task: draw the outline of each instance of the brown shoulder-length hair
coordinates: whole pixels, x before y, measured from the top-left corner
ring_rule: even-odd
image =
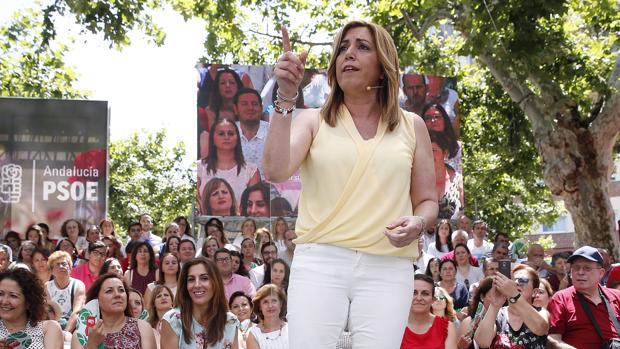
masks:
[[[156,284],[152,291],[151,298],[149,304],[145,306],[148,309],[149,315],[148,321],[152,328],[156,329],[158,322],[162,319],[160,319],[156,309],[155,304],[156,299],[159,294],[165,291],[170,295],[171,300],[173,300],[174,296],[172,292],[168,286],[161,284]]]
[[[132,316],[129,303],[129,288],[127,284],[124,279],[117,274],[112,272],[105,274],[98,277],[91,286],[87,293],[86,298],[86,303],[94,299],[98,299],[99,293],[101,290],[103,284],[107,279],[115,278],[121,281],[123,285],[125,291],[126,297],[126,307],[124,311],[124,315],[130,317]]]
[[[380,83],[382,88],[378,89],[377,100],[381,107],[381,120],[387,123],[388,131],[393,131],[399,124],[400,120],[404,115],[399,106],[399,66],[398,53],[392,38],[388,32],[382,27],[376,24],[363,21],[351,21],[344,26],[336,35],[334,39],[332,55],[328,66],[327,75],[328,81],[331,91],[325,103],[321,109],[320,113],[325,122],[332,127],[336,126],[337,120],[338,110],[344,102],[344,93],[338,84],[336,77],[336,60],[339,54],[339,48],[344,37],[349,30],[358,27],[364,27],[368,29],[373,37],[377,52],[377,57],[379,61],[384,78]]]
[[[209,345],[213,345],[222,340],[227,319],[228,304],[225,293],[222,278],[214,262],[203,257],[197,257],[189,260],[185,262],[182,268],[178,283],[177,292],[174,302],[176,307],[180,308],[183,335],[187,344],[189,344],[193,338],[192,328],[193,312],[193,304],[187,287],[188,283],[187,281],[190,267],[201,264],[206,268],[211,287],[213,291],[213,295],[207,306],[203,319],[195,319],[205,327],[206,331],[206,335],[205,342]]]
[[[279,319],[286,321],[287,307],[287,297],[283,289],[274,284],[266,284],[259,288],[255,296],[252,301],[254,305],[254,312],[260,320],[264,320],[264,315],[260,308],[260,304],[262,300],[271,295],[276,295],[280,301],[281,307],[279,315]]]

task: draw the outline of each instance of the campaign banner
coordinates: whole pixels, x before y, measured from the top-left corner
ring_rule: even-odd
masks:
[[[274,225],[275,217],[284,217],[290,226],[294,226],[301,187],[298,170],[285,183],[269,183],[265,178],[262,162],[263,150],[277,88],[271,66],[226,65],[204,63],[197,66],[199,76],[197,90],[197,178],[196,213],[197,223],[205,223],[211,217],[221,217],[227,224],[227,228],[237,230],[246,217],[251,217],[261,225]],[[455,219],[463,212],[464,204],[461,160],[460,121],[456,88],[456,79],[412,73],[410,68],[400,78],[401,89],[400,100],[402,108],[420,115],[424,120],[431,136],[435,161],[435,172],[441,174],[437,182],[438,198],[440,202],[440,218]],[[297,109],[293,115],[293,119],[303,108],[320,108],[330,94],[325,69],[307,69],[298,92]]]
[[[427,127],[431,139],[436,177],[436,183],[439,207],[438,219],[456,220],[464,211],[464,200],[462,162],[462,143],[460,139],[460,117],[456,78],[421,74],[414,72],[411,68],[405,69],[406,73],[401,75],[401,106],[406,110],[417,114],[422,117]]]
[[[97,224],[104,218],[106,210],[107,184],[108,112],[107,101],[62,100],[19,98],[0,98],[0,218],[3,233],[12,229],[23,235],[27,225],[44,222],[50,226],[50,239],[60,238],[60,227],[65,220],[73,218],[83,223]]]

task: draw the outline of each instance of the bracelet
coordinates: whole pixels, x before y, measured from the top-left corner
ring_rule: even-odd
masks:
[[[293,97],[287,97],[283,96],[280,92],[280,91],[279,87],[276,92],[277,99],[287,102],[296,102],[299,96],[298,90]]]
[[[420,233],[424,233],[426,229],[426,221],[424,217],[420,216],[413,216],[417,218],[421,221],[422,225],[422,227],[420,231]]]
[[[296,109],[296,105],[294,104],[289,108],[288,109],[283,107],[279,104],[282,102],[278,99],[277,98],[274,102],[274,108],[275,112],[282,114],[282,118],[286,118],[288,114],[292,114],[292,112]]]

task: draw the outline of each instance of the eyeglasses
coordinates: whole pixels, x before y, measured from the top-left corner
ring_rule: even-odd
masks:
[[[53,267],[58,268],[63,268],[63,267],[65,268],[69,266],[69,263],[65,261],[64,262],[60,262],[56,263],[53,264]]]
[[[447,300],[446,296],[442,295],[436,295],[435,298],[436,301],[445,301]]]
[[[219,257],[221,258],[216,258],[216,262],[220,263],[229,262],[231,261],[231,258],[229,257]]]
[[[514,279],[514,280],[517,285],[522,286],[527,285],[529,283],[530,279],[526,277],[518,277]]]
[[[571,265],[571,272],[578,272],[582,271],[586,273],[588,273],[596,269],[601,269],[601,267],[580,266],[577,266],[573,265],[572,267]]]
[[[105,256],[105,252],[100,251],[96,250],[94,250],[89,253],[93,256],[101,257]]]

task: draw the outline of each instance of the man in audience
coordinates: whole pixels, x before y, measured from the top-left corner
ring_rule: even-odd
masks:
[[[430,245],[435,243],[435,228],[434,226],[430,226],[426,228],[425,232],[424,232],[420,235],[420,239],[423,240],[423,250],[427,252]]]
[[[423,243],[424,243],[422,239],[418,239],[418,257],[415,259],[414,264],[416,268],[416,273],[420,273],[424,274],[429,261],[433,258],[433,256],[425,252],[423,248]]]
[[[128,238],[128,243],[132,241],[136,242],[140,242],[142,237],[142,225],[137,221],[131,221],[128,225],[128,226],[127,230],[129,239]]]
[[[225,289],[226,299],[228,300],[233,293],[237,291],[243,291],[244,293],[252,298],[255,296],[256,290],[255,288],[248,278],[232,272],[232,259],[229,249],[221,248],[216,251],[214,256],[217,267],[221,275]]]
[[[482,262],[483,274],[484,272],[484,277],[490,277],[495,276],[495,274],[498,270],[499,264],[498,266],[498,261],[493,258],[485,258]],[[479,286],[480,282],[476,282],[471,284],[469,290],[469,298],[471,302]]]
[[[471,254],[478,259],[480,259],[488,254],[492,251],[493,245],[489,242],[485,240],[487,232],[487,226],[485,222],[481,220],[476,220],[473,224],[473,238],[467,242],[467,246],[469,249]]]
[[[272,260],[277,258],[278,254],[277,248],[274,242],[268,242],[270,243],[263,244],[261,248],[261,255],[264,263],[261,265],[253,268],[249,271],[250,279],[252,283],[256,289],[260,288],[263,284],[266,265]]]
[[[467,232],[463,230],[457,230],[452,233],[451,239],[453,248],[459,244],[466,244],[468,237]],[[470,255],[469,261],[471,266],[479,267],[478,260],[474,255]],[[455,259],[454,254],[454,250],[447,253],[441,257],[441,260],[451,259],[453,260]]]
[[[282,259],[287,262],[290,267],[294,256],[294,252],[296,245],[293,241],[297,238],[297,236],[294,230],[287,230],[284,235],[284,242],[286,249],[278,252],[278,258]]]
[[[458,218],[457,225],[457,229],[463,230],[467,232],[469,236],[470,235],[472,234],[471,219],[465,215],[463,214]]]
[[[233,98],[233,110],[239,121],[235,122],[239,130],[243,154],[246,162],[257,164],[261,175],[264,179],[264,172],[262,164],[262,160],[263,150],[269,126],[268,122],[261,120],[263,114],[262,99],[260,95],[256,90],[249,88],[241,88]]]
[[[600,348],[603,343],[608,341],[612,338],[620,338],[607,311],[606,303],[608,303],[615,317],[620,316],[620,291],[600,286],[599,282],[604,273],[603,264],[603,258],[595,247],[583,246],[575,251],[567,261],[572,264],[570,270],[573,286],[557,292],[551,299],[548,306],[550,327],[548,341],[551,348],[571,349]],[[599,327],[603,338],[601,339],[595,327],[584,309],[584,305],[588,307]]]
[[[494,243],[501,242],[507,244],[509,247],[510,243],[510,238],[508,234],[504,232],[497,232],[494,238]]]
[[[87,262],[80,265],[71,272],[71,277],[80,280],[84,283],[86,292],[88,292],[89,288],[98,277],[99,276],[99,272],[105,260],[106,256],[107,248],[104,242],[100,241],[96,241],[91,243],[90,243],[87,250],[88,252],[86,256],[88,260]]]
[[[142,227],[142,240],[148,242],[152,247],[157,256],[161,248],[162,238],[152,233],[153,226],[153,222],[152,218],[149,213],[145,213],[141,215],[139,220]]]
[[[527,256],[527,260],[522,263],[526,264],[536,270],[541,278],[547,278],[549,274],[548,269],[553,269],[544,260],[545,252],[543,246],[539,244],[535,243],[528,248]]]
[[[496,260],[497,261],[505,259],[509,259],[509,249],[507,244],[505,243],[500,242],[496,242],[493,246],[491,253],[492,258]]]
[[[193,240],[181,240],[178,247],[179,253],[179,259],[180,267],[188,260],[194,258],[196,255],[196,249]]]
[[[404,109],[415,113],[421,115],[422,110],[426,102],[427,86],[425,76],[420,74],[406,74],[402,75],[403,91],[406,97],[406,100],[404,104]]]

